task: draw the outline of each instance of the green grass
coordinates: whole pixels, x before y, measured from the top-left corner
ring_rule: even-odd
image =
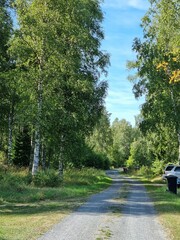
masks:
[[[65,172],[64,176],[64,180],[60,187],[52,188],[49,187],[39,188],[32,185],[28,184],[28,175],[26,171],[14,171],[6,173],[6,177],[2,175],[5,173],[0,172],[0,182],[1,186],[0,191],[0,240],[28,240],[37,239],[37,237],[45,232],[54,224],[63,218],[72,211],[83,203],[89,195],[100,191],[106,188],[110,185],[111,181],[105,174],[104,172],[93,169],[84,169],[82,170],[70,170]]]
[[[180,189],[178,189],[177,194],[178,195],[166,191],[167,189],[167,184],[160,179],[162,178],[149,178],[133,176],[143,182],[154,203],[155,208],[159,216],[159,219],[166,229],[169,235],[171,236],[170,239],[176,240],[180,240],[180,233],[179,229],[180,223]]]

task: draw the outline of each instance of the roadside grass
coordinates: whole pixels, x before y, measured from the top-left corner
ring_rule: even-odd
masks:
[[[154,178],[151,176],[145,177],[139,176],[133,175],[135,176],[130,176],[139,180],[143,183],[151,197],[154,203],[155,208],[158,214],[160,220],[163,225],[167,231],[168,235],[169,235],[169,239],[178,240],[180,239],[180,233],[179,229],[180,223],[180,189],[178,189],[177,194],[178,195],[168,192],[167,189],[167,184],[159,177]]]
[[[53,225],[62,219],[79,206],[92,194],[100,191],[108,187],[111,183],[111,179],[107,177],[103,171],[92,169],[83,169],[81,170],[69,170],[64,172],[64,180],[60,187],[51,188],[49,187],[45,187],[41,188],[28,184],[28,175],[27,171],[14,171],[6,173],[0,173],[0,226],[0,240],[35,240],[39,236],[47,231]],[[4,178],[3,174],[7,174]]]

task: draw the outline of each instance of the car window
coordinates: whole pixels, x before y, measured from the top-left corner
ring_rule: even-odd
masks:
[[[176,167],[174,170],[174,171],[179,172],[180,172],[180,167]]]
[[[172,170],[174,166],[167,166],[165,171],[171,171]]]

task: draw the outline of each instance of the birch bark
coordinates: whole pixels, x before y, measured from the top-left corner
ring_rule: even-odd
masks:
[[[40,80],[38,84],[38,97],[37,104],[38,110],[37,114],[38,116],[36,125],[35,136],[34,154],[33,158],[32,175],[35,175],[37,173],[39,165],[40,151],[40,143],[41,145],[40,138],[40,123],[42,108],[42,80]]]

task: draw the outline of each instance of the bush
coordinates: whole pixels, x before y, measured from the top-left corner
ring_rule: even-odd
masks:
[[[51,169],[52,170],[39,171],[33,178],[33,184],[38,187],[56,187],[60,186],[60,185],[62,182],[62,177],[60,177],[58,171],[53,170]]]
[[[154,175],[157,176],[162,174],[163,172],[164,166],[164,162],[157,159],[153,162],[152,167],[153,168],[151,168]]]
[[[143,166],[138,170],[138,174],[143,176],[147,176],[152,175],[152,170],[147,166]]]
[[[26,187],[26,184],[21,176],[18,176],[15,172],[14,174],[12,173],[5,173],[7,174],[3,174],[0,180],[1,188],[3,188],[10,191],[15,191],[19,192],[23,191]]]
[[[131,155],[127,161],[126,160],[126,165],[129,169],[133,169],[135,165],[135,162],[132,156]]]
[[[93,168],[106,170],[110,168],[110,161],[108,157],[103,154],[91,152],[86,158],[85,162],[84,163],[85,167],[89,167]]]
[[[6,155],[4,151],[0,151],[0,163],[2,163],[6,161]]]

